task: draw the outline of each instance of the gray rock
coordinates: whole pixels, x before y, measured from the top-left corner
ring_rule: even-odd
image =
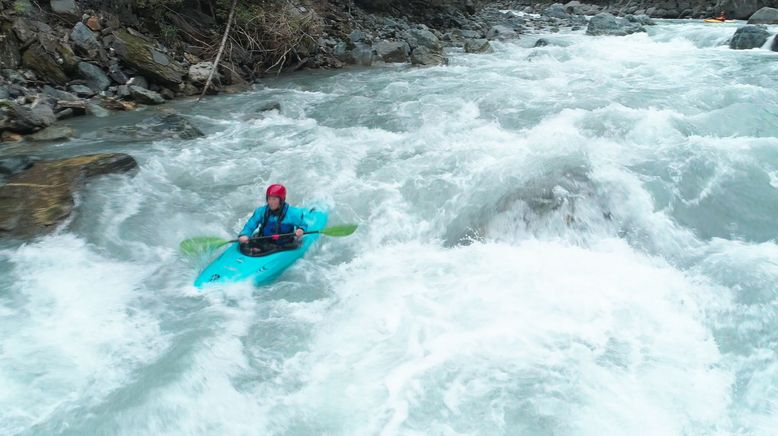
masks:
[[[368,42],[366,34],[364,32],[357,30],[353,30],[348,36],[349,40],[353,43],[364,42]]]
[[[263,112],[275,110],[279,111],[281,110],[281,106],[280,102],[276,101],[269,101],[271,102],[266,102],[257,108],[257,112]]]
[[[91,57],[97,57],[98,53],[102,50],[101,46],[93,32],[84,24],[82,22],[78,22],[73,28],[71,32],[70,37],[73,42],[73,45],[82,53],[84,53]]]
[[[0,158],[0,174],[7,176],[21,172],[30,168],[37,159],[27,156],[21,155],[19,156],[9,156]]]
[[[201,62],[190,66],[188,72],[188,76],[190,81],[197,84],[204,84],[207,80],[213,68],[213,62]],[[220,80],[221,74],[217,71],[214,75],[214,80]]]
[[[157,140],[167,138],[175,138],[188,140],[205,136],[203,132],[186,118],[176,113],[169,113],[150,117],[136,124],[114,127],[110,128],[100,134],[103,139],[113,142],[122,141],[153,140]]]
[[[99,105],[89,101],[86,105],[87,112],[98,118],[108,117],[111,113],[109,111]]]
[[[24,44],[32,40],[35,36],[36,29],[33,26],[29,19],[18,17],[13,21],[12,28],[14,33],[20,42]]]
[[[591,18],[587,27],[586,34],[596,36],[601,35],[622,36],[638,32],[642,32],[646,30],[640,25],[636,23],[632,23],[623,18],[618,18],[608,13],[600,13]]]
[[[75,16],[79,14],[79,9],[76,4],[74,0],[51,0],[50,3],[53,12],[60,14]]]
[[[65,109],[59,111],[55,113],[56,119],[61,120],[66,119],[71,117],[75,115],[73,109],[69,108],[65,108]]]
[[[141,76],[133,76],[127,83],[127,85],[133,86],[137,86],[139,87],[148,89],[149,88],[149,84],[147,80],[143,77]]]
[[[537,40],[533,47],[538,48],[536,47],[541,47],[548,46],[548,41],[542,38],[541,38]]]
[[[38,142],[53,141],[68,139],[74,136],[75,132],[73,128],[62,126],[50,126],[40,131],[27,136],[27,139]]]
[[[77,84],[73,84],[68,87],[70,91],[80,98],[88,98],[93,96],[97,93],[90,87],[85,85]]]
[[[385,40],[377,43],[374,47],[377,56],[385,62],[390,63],[402,63],[409,61],[410,47],[408,43],[404,41],[385,41]]]
[[[128,85],[120,85],[119,87],[118,85],[116,92],[116,96],[121,99],[126,99],[130,97],[131,93]]]
[[[12,32],[7,32],[0,40],[0,67],[8,69],[14,69],[18,67],[21,60],[20,45],[16,37]]]
[[[39,99],[34,102],[29,108],[13,103],[6,103],[0,107],[0,117],[3,121],[0,130],[5,129],[20,133],[32,133],[53,124],[56,120],[53,110],[48,104]]]
[[[441,51],[435,51],[423,46],[421,46],[414,49],[411,54],[411,63],[414,65],[422,65],[426,66],[437,65],[441,65],[445,64],[445,59]]]
[[[736,31],[731,40],[729,45],[731,49],[750,49],[763,47],[770,35],[764,26],[760,25],[746,25],[736,30]]]
[[[412,29],[403,33],[403,36],[407,41],[411,49],[415,49],[418,47],[425,47],[433,51],[442,49],[442,45],[438,37],[430,31],[425,29]]]
[[[371,66],[374,59],[374,52],[371,46],[363,43],[356,43],[354,48],[351,51],[351,63],[364,66]]]
[[[628,14],[624,18],[631,22],[636,23],[643,25],[656,25],[655,21],[647,15],[643,14],[635,15]]]
[[[487,39],[472,39],[466,41],[464,45],[464,51],[467,53],[492,53],[493,49],[491,45]]]
[[[763,7],[753,14],[749,19],[747,23],[750,24],[778,24],[778,9],[773,8],[769,7]]]
[[[2,85],[0,85],[0,100],[4,100],[9,98],[10,96],[8,86]]]
[[[165,99],[158,93],[135,85],[130,85],[129,89],[132,96],[136,101],[143,104],[154,105],[165,103]]]
[[[506,26],[500,25],[495,25],[490,28],[485,37],[489,40],[503,40],[514,39],[518,37],[518,34],[511,28]]]
[[[43,94],[51,97],[57,100],[66,101],[77,101],[78,97],[68,92],[56,89],[48,85],[44,85],[43,90]]]
[[[109,75],[113,81],[121,85],[125,85],[129,80],[128,76],[123,72],[118,64],[113,63],[109,65]]]
[[[545,9],[543,13],[547,16],[554,18],[563,19],[570,18],[568,14],[565,7],[559,3],[554,3]]]
[[[110,85],[111,81],[101,68],[93,64],[85,62],[79,62],[78,67],[79,75],[86,80],[89,87],[96,91],[102,91],[107,89]]]
[[[113,48],[116,54],[125,64],[141,74],[162,83],[169,85],[177,85],[183,82],[183,77],[186,72],[182,65],[172,60],[149,40],[134,35],[127,31],[123,30],[113,34],[115,38]]]

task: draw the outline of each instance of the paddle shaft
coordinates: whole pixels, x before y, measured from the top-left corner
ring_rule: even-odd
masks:
[[[281,237],[288,236],[294,236],[296,233],[287,233],[285,234],[276,234],[272,235],[249,238],[250,241],[253,241],[265,239],[273,239],[275,240]],[[304,232],[303,235],[314,234],[318,234],[322,232],[318,231],[310,231],[308,232]],[[239,239],[233,239],[224,243],[230,243],[239,242]]]

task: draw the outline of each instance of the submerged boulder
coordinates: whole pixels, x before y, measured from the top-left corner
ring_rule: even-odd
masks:
[[[464,45],[464,51],[467,53],[492,53],[493,49],[491,45],[487,39],[472,39],[466,41]]]
[[[100,175],[128,171],[137,167],[137,163],[131,156],[120,153],[111,153],[79,156],[65,159],[35,162],[31,168],[11,176],[5,185],[0,186],[0,235],[19,237],[29,237],[41,234],[52,230],[70,216],[75,206],[74,193],[88,178]]]
[[[619,18],[607,13],[600,13],[591,18],[588,24],[586,32],[587,35],[597,36],[601,35],[622,36],[645,31],[641,24],[631,22],[623,18]]]
[[[762,47],[766,42],[770,34],[764,26],[760,25],[747,25],[737,29],[729,44],[731,49],[750,49]]]

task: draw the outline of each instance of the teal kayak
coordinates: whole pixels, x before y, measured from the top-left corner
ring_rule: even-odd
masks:
[[[282,251],[259,257],[246,256],[240,252],[238,243],[231,243],[225,251],[202,271],[193,284],[199,288],[219,284],[241,282],[251,279],[256,286],[268,284],[274,280],[297,260],[303,257],[305,253],[318,238],[318,234],[303,235],[302,243],[298,248]],[[327,223],[328,213],[324,210],[312,207],[304,215],[305,231],[319,231],[324,229]]]

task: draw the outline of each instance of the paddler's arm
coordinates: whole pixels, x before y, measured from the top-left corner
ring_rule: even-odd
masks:
[[[296,227],[295,234],[296,238],[301,238],[305,230],[306,224],[304,220],[304,213],[305,209],[301,208],[292,208],[294,209],[287,212],[287,220]]]
[[[241,243],[245,243],[248,242],[249,238],[262,222],[264,215],[264,210],[266,206],[261,207],[256,209],[241,231],[238,238]]]

